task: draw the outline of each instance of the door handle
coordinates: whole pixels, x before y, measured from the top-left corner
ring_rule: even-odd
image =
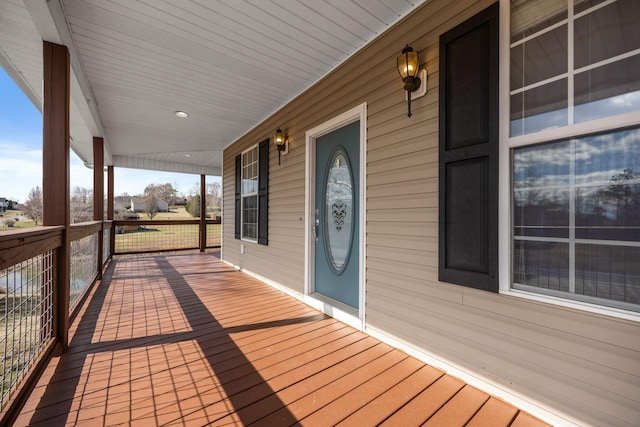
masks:
[[[316,242],[318,241],[319,223],[320,222],[319,219],[315,219],[315,223],[313,226],[313,230]]]

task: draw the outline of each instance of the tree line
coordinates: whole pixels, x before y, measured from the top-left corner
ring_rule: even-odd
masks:
[[[199,184],[195,185],[188,196],[180,195],[171,183],[163,184],[149,184],[144,190],[144,194],[133,197],[146,198],[144,210],[152,220],[159,212],[158,199],[164,200],[169,206],[184,205],[187,212],[195,218],[200,216],[200,195]],[[77,186],[73,188],[70,200],[70,223],[78,223],[93,220],[93,190],[83,187]],[[23,215],[35,222],[36,226],[42,223],[43,214],[42,189],[38,186],[31,189],[25,202],[19,205]],[[206,191],[207,211],[215,215],[219,215],[221,211],[221,187],[219,182],[206,184]],[[115,220],[124,217],[124,212],[117,212]],[[117,197],[129,197],[126,192]],[[129,210],[130,205],[124,207]]]

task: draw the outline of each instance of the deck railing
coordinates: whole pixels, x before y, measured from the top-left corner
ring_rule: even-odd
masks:
[[[111,240],[112,224],[111,222],[105,222],[103,230],[103,243],[102,260],[102,264],[105,264],[108,259],[110,258],[111,254],[110,250],[111,246],[110,241]]]
[[[128,220],[124,221],[113,221],[115,232],[115,245],[114,254],[125,254],[173,251],[195,249],[199,248],[200,220]],[[220,247],[220,221],[206,220],[206,237],[207,247]]]
[[[71,240],[70,261],[70,292],[69,311],[71,314],[78,305],[86,291],[95,280],[98,274],[98,256],[99,234],[103,232],[103,222],[87,222],[85,223],[75,224],[71,225],[70,240]]]
[[[26,231],[13,231],[0,235],[0,313],[0,372],[2,376],[0,384],[0,406],[4,409],[11,398],[26,379],[29,373],[45,354],[51,352],[55,343],[53,332],[54,310],[55,250],[62,245],[63,227],[43,227]]]
[[[58,250],[63,247],[64,227],[38,227],[33,229],[8,231],[0,234],[0,423],[9,422],[11,415],[29,393],[60,340],[56,337],[57,307],[66,307],[55,296],[59,261]],[[73,320],[89,290],[101,273],[104,266],[112,254],[159,252],[199,248],[200,230],[200,220],[182,221],[96,221],[70,225],[69,231],[69,319]],[[206,220],[206,247],[220,247],[220,221]]]

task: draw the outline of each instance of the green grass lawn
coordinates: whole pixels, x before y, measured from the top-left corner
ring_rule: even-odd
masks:
[[[3,213],[4,216],[0,217],[0,230],[6,231],[7,230],[32,228],[36,226],[35,222],[31,220],[22,219],[18,221],[14,221],[17,217],[21,217],[23,215],[21,211],[17,210],[11,210]],[[12,222],[13,226],[12,227],[8,226],[8,222]]]
[[[115,252],[160,251],[176,249],[193,248],[198,247],[199,243],[199,225],[194,224],[192,225],[162,225],[158,226],[148,225],[141,229],[120,234],[116,234],[115,239]],[[207,226],[207,239],[208,245],[216,246],[220,244],[221,224],[211,224]]]

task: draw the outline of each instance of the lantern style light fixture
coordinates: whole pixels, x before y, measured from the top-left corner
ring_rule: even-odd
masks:
[[[419,88],[421,84],[421,80],[418,76],[419,70],[419,59],[418,52],[414,52],[412,47],[407,44],[405,48],[402,49],[402,53],[397,59],[397,69],[403,80],[404,84],[404,90],[407,91],[408,111],[408,117],[411,117],[411,94]]]
[[[278,152],[278,164],[280,165],[281,154],[285,156],[288,152],[288,144],[289,142],[287,136],[285,136],[280,128],[278,128],[275,133],[274,140],[275,145]]]

